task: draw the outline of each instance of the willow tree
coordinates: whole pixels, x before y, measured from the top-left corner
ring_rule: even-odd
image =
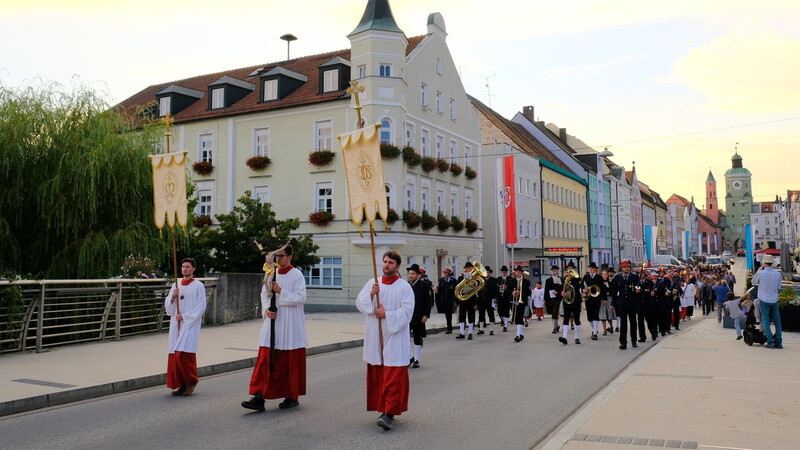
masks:
[[[10,89],[0,86],[0,270],[35,276],[79,278],[107,277],[119,274],[122,262],[129,254],[144,255],[161,261],[167,256],[167,248],[153,225],[153,216],[151,171],[147,156],[153,152],[152,143],[158,139],[157,129],[135,124],[131,118],[112,108],[94,92],[81,86],[69,91],[58,85]]]

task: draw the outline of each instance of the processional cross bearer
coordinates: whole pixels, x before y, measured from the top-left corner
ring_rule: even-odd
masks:
[[[289,245],[294,246],[298,243],[294,237],[288,242],[286,242],[272,251],[268,251],[256,240],[253,241],[261,253],[265,255],[265,263],[263,266],[264,275],[263,282],[267,296],[270,298],[269,312],[277,313],[276,294],[272,289],[272,285],[277,271],[281,267],[276,261],[275,255],[280,251],[284,251]],[[270,327],[270,343],[269,370],[272,371],[274,366],[275,350],[276,341],[275,320],[271,318]],[[274,227],[271,232],[271,237],[266,244],[275,248],[278,241]]]
[[[360,94],[365,92],[365,87],[356,81],[350,81],[350,87],[345,91],[354,97],[358,129],[352,132],[339,135],[338,138],[342,149],[349,197],[350,219],[359,229],[365,217],[368,222],[373,266],[373,279],[378,283],[378,278],[374,236],[375,236],[374,222],[378,214],[386,224],[388,209],[384,187],[384,180],[381,162],[379,135],[380,123],[366,126],[361,114],[362,106],[360,102]],[[378,322],[381,362],[383,364],[383,336],[381,318]],[[376,308],[381,308],[380,296],[376,294]]]

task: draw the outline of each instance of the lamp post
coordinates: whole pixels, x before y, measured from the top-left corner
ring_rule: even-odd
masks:
[[[287,43],[287,60],[291,59],[290,58],[290,43],[293,41],[297,40],[297,37],[292,34],[288,33],[281,36],[280,39],[286,41]]]
[[[620,216],[619,207],[622,206],[618,203],[613,203],[609,206],[613,209],[616,209],[616,229],[618,253],[618,259],[617,264],[619,265],[622,259],[622,240],[625,236],[620,232],[619,221],[619,214]]]

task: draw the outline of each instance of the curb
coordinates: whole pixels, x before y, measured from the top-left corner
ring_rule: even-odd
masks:
[[[54,393],[3,402],[0,402],[0,417],[82,401],[164,385],[166,381],[166,373],[113,382]],[[248,358],[198,367],[198,377],[202,378],[255,367],[256,357]],[[306,357],[364,346],[363,339],[357,339],[307,348]],[[428,333],[437,333],[445,329],[445,326],[429,328]]]

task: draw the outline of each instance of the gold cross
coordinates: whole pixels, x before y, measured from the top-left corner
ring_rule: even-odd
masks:
[[[346,93],[350,94],[354,96],[356,105],[354,109],[356,110],[358,118],[358,126],[363,128],[363,123],[361,113],[362,105],[361,107],[360,101],[359,94],[365,92],[365,86],[361,85],[355,80],[350,81],[350,87],[346,89]]]
[[[170,153],[170,139],[172,135],[171,130],[170,132],[171,125],[175,120],[168,112],[160,121],[166,125],[166,129],[165,133],[167,148],[167,153]]]

